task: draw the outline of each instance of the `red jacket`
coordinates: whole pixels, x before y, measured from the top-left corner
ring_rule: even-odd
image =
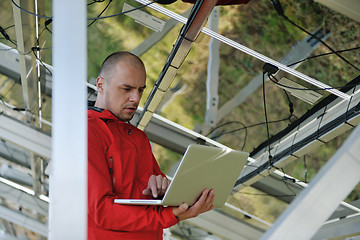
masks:
[[[121,121],[110,112],[105,109],[101,112],[94,110],[88,110],[88,239],[104,239],[108,240],[113,239],[162,239],[163,229],[172,226],[178,222],[171,209],[158,206],[134,206],[114,204],[114,198],[148,198],[141,193],[147,187],[149,177],[154,174],[156,175],[163,174],[160,169],[152,153],[151,147],[148,139],[144,132],[129,124]]]

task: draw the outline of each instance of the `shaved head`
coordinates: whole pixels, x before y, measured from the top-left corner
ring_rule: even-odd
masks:
[[[109,110],[111,112],[122,121],[127,121],[131,120],[137,108],[146,85],[146,73],[144,64],[138,57],[128,52],[122,52],[116,52],[107,57],[103,63],[96,81],[97,81],[97,98],[95,103],[95,107]]]
[[[146,70],[144,64],[140,58],[133,54],[129,52],[124,51],[120,51],[111,54],[105,59],[101,67],[99,74],[100,77],[103,77],[110,80],[113,76],[114,70],[116,66],[116,64],[123,61],[130,65],[131,65],[136,68],[142,69]]]

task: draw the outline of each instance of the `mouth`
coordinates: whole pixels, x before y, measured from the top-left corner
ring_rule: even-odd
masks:
[[[137,106],[131,106],[129,107],[125,107],[124,109],[129,112],[135,112],[137,108]]]

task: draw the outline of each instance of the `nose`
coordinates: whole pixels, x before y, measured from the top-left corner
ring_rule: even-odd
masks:
[[[129,100],[131,102],[138,104],[140,102],[141,94],[137,89],[134,89],[131,94]]]

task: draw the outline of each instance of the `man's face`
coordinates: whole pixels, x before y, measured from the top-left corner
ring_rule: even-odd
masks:
[[[128,63],[124,61],[121,61],[116,64],[116,66],[112,73],[105,76],[97,79],[98,88],[101,99],[101,104],[97,106],[106,109],[112,112],[118,118],[123,121],[127,121],[131,120],[137,108],[145,88],[146,76],[145,70],[142,66],[138,65],[133,65]],[[98,86],[103,87],[101,92]]]

